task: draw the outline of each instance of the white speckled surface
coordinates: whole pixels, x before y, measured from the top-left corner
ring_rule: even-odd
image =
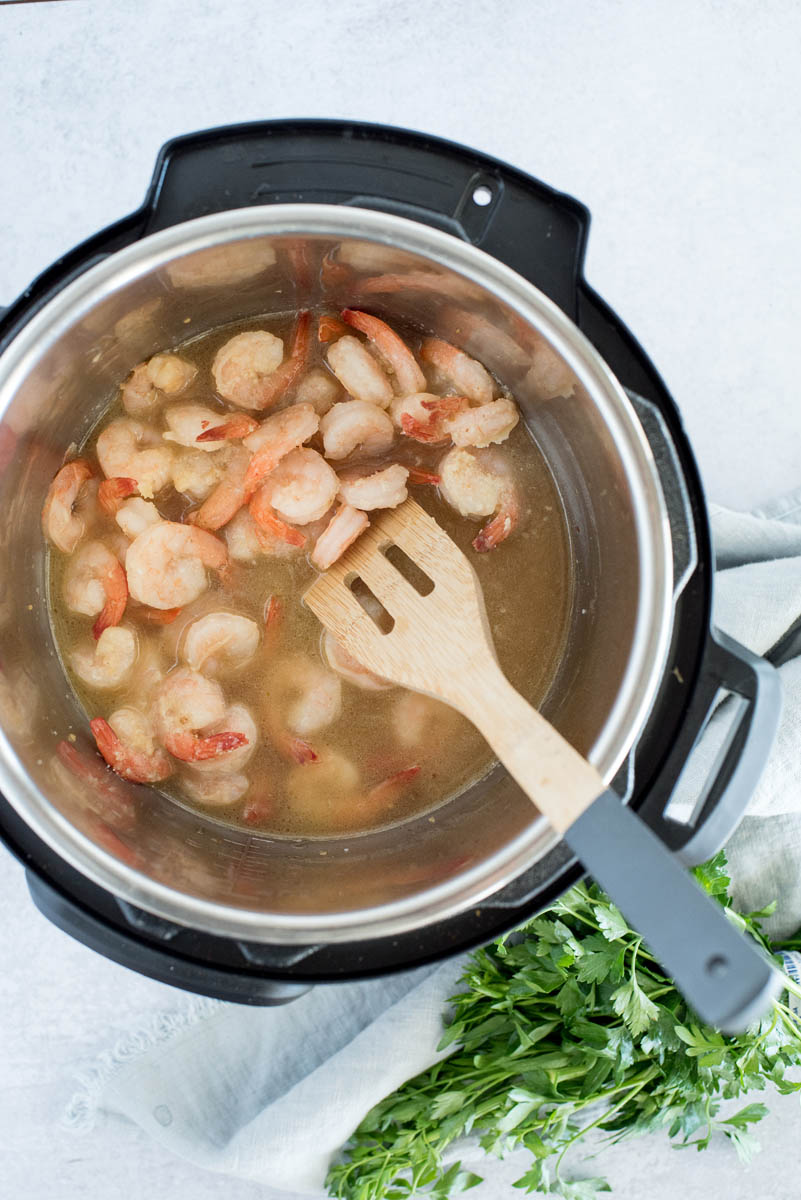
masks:
[[[586,272],[590,281],[634,328],[677,397],[712,497],[743,508],[801,482],[801,411],[797,383],[801,94],[797,66],[801,10],[793,1],[618,2],[565,4],[562,0],[441,0],[435,7],[402,0],[345,0],[288,6],[259,0],[66,0],[58,3],[0,6],[0,160],[3,166],[0,194],[0,303],[6,303],[58,254],[140,203],[160,143],[178,133],[241,120],[300,115],[370,119],[427,130],[496,154],[583,200],[594,213]],[[147,1200],[158,1195],[270,1200],[264,1188],[219,1180],[171,1158],[131,1127],[112,1124],[90,1138],[78,1139],[57,1128],[72,1072],[149,1013],[182,1003],[181,995],[108,963],[57,932],[29,904],[20,867],[0,853],[0,1171],[7,1196]],[[657,1138],[618,1149],[594,1167],[607,1171],[621,1200],[704,1200],[724,1192],[730,1200],[797,1200],[795,1171],[801,1120],[796,1099],[771,1098],[762,1156],[744,1172],[724,1145],[702,1155],[673,1153]],[[510,1171],[473,1195],[479,1200],[513,1196]]]

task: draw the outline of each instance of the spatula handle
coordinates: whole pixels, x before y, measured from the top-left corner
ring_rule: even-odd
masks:
[[[605,790],[564,834],[566,841],[639,932],[659,962],[703,1020],[727,1033],[739,1032],[762,1014],[780,989],[780,976],[767,957],[730,922],[721,906],[710,900],[653,832],[610,790]]]
[[[563,737],[512,688],[495,663],[482,672],[481,686],[462,690],[462,709],[478,727],[509,771],[636,929],[695,1010],[707,1022],[730,1033],[741,1030],[764,1011],[779,988],[780,977],[766,956],[731,924],[720,906],[708,898],[650,829],[610,790],[605,789],[601,776]]]

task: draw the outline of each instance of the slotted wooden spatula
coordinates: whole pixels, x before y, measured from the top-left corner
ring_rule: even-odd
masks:
[[[779,976],[765,955],[740,934],[645,824],[604,783],[598,772],[512,687],[497,664],[479,582],[468,560],[443,529],[411,498],[398,508],[380,514],[346,553],[305,592],[306,603],[341,644],[369,670],[403,686],[435,696],[462,712],[478,729],[524,791],[638,930],[701,1017],[722,1030],[739,1031],[762,1013],[779,987]],[[383,633],[350,589],[356,579],[361,579],[395,621],[391,631]],[[394,544],[424,572],[434,587],[422,596],[385,555]]]

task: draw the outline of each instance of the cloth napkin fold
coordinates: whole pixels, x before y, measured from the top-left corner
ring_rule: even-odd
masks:
[[[106,1053],[82,1081],[64,1120],[75,1128],[88,1129],[106,1113],[126,1117],[149,1132],[171,1151],[213,1171],[266,1184],[276,1191],[322,1196],[327,1164],[372,1105],[444,1055],[437,1051],[447,999],[456,991],[464,958],[379,980],[319,987],[282,1009],[247,1008],[206,1000],[190,1000]],[[761,655],[781,649],[785,707],[775,749],[745,817],[728,848],[736,904],[744,910],[759,908],[775,898],[780,904],[768,927],[774,937],[795,931],[801,921],[801,490],[759,511],[739,514],[714,505],[711,512],[717,555],[715,620],[720,628]]]

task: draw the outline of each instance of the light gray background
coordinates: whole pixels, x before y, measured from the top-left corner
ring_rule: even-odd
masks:
[[[797,384],[801,252],[798,49],[801,39],[801,10],[793,0],[589,2],[585,0],[441,0],[436,4],[378,0],[309,0],[295,5],[254,0],[66,0],[0,8],[0,304],[8,302],[59,253],[140,204],[158,148],[170,136],[223,123],[283,116],[336,116],[381,121],[434,132],[492,152],[583,200],[594,213],[586,274],[637,333],[678,399],[711,497],[737,507],[749,507],[801,482],[801,412]],[[182,1005],[180,994],[120,969],[68,940],[38,916],[27,898],[21,869],[0,853],[0,1176],[7,1196],[140,1200],[163,1195],[248,1200],[270,1196],[264,1188],[219,1180],[171,1158],[134,1129],[117,1123],[82,1141],[58,1129],[58,1116],[71,1089],[70,1074],[153,1011]],[[672,1153],[659,1138],[617,1149],[594,1167],[608,1171],[622,1200],[703,1200],[711,1196],[797,1198],[798,1102],[773,1099],[763,1134],[765,1153],[745,1172],[722,1145],[702,1156]],[[519,1196],[498,1178],[484,1196]]]

